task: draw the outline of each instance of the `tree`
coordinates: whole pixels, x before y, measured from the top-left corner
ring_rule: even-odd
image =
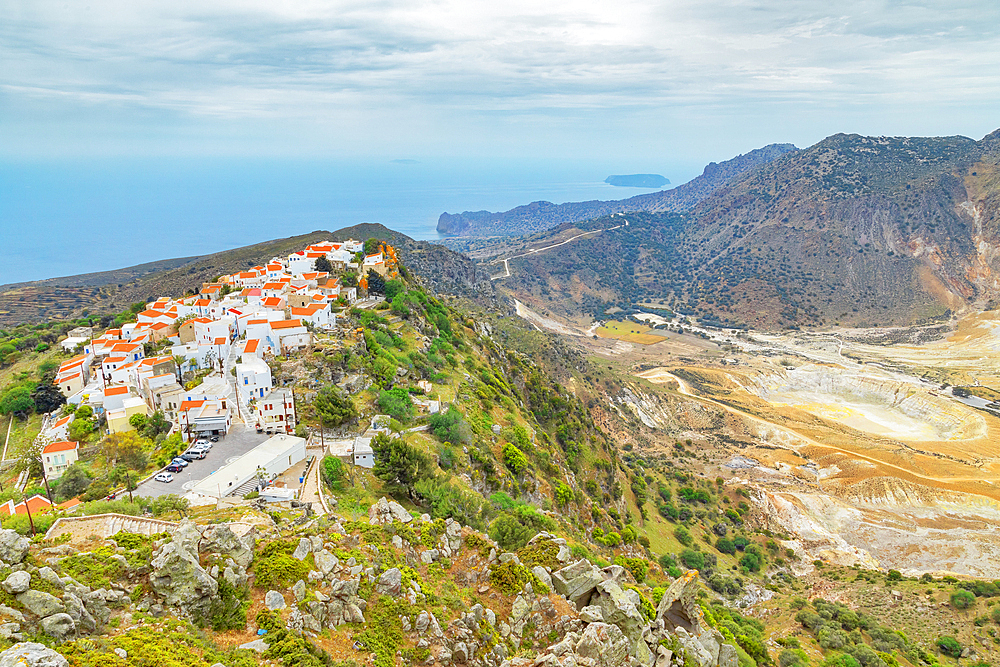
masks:
[[[357,411],[351,399],[332,385],[326,385],[318,393],[313,404],[318,419],[323,428],[335,428],[353,420],[357,417]]]
[[[325,456],[322,460],[322,470],[324,479],[328,485],[333,490],[338,491],[342,489],[345,472],[343,463],[339,458],[332,456]]]
[[[16,386],[6,391],[0,398],[0,414],[7,415],[13,415],[22,419],[35,409],[35,404],[31,397],[31,390],[26,386]]]
[[[179,384],[183,382],[183,365],[187,362],[186,357],[179,355],[171,355],[171,358],[175,365],[177,376],[177,380]]]
[[[66,399],[56,386],[50,382],[42,380],[31,392],[31,398],[37,411],[43,413],[51,412],[57,409],[66,403]]]
[[[143,436],[151,440],[155,439],[160,435],[169,432],[172,426],[170,422],[166,420],[162,411],[157,410],[147,420],[142,432]]]
[[[93,423],[88,419],[83,419],[77,418],[69,424],[68,437],[70,441],[80,442],[84,441],[93,432],[94,428]]]
[[[387,491],[395,495],[403,493],[412,498],[414,493],[413,486],[418,480],[433,475],[433,463],[429,456],[404,442],[401,438],[391,438],[384,433],[378,433],[373,439],[371,444],[375,459],[373,470],[374,475],[385,483]]]
[[[90,479],[86,472],[78,463],[74,463],[67,468],[60,477],[57,492],[58,499],[63,500],[75,497],[84,492],[91,483]]]
[[[559,482],[554,488],[554,495],[558,504],[564,506],[568,504],[573,498],[573,493],[571,488],[564,482]]]
[[[430,416],[429,425],[431,432],[443,442],[450,442],[454,444],[468,444],[471,439],[471,430],[460,412],[454,406],[450,406],[446,412],[439,412]]]
[[[380,274],[373,269],[369,269],[366,278],[368,287],[367,287],[369,294],[385,294],[385,280]]]
[[[690,546],[693,542],[693,537],[686,527],[682,526],[678,526],[673,532],[676,539],[684,546]]]
[[[111,466],[121,463],[133,469],[138,470],[144,469],[148,463],[148,455],[147,450],[151,449],[149,441],[134,431],[129,431],[108,435],[101,444],[103,455]]]
[[[154,516],[160,516],[169,512],[176,511],[184,517],[190,505],[190,501],[186,499],[173,494],[167,494],[154,499],[151,506]]]
[[[385,282],[385,295],[387,299],[391,300],[405,290],[405,287],[402,281],[398,279],[393,279]]]
[[[146,425],[148,420],[147,416],[141,413],[137,413],[130,416],[128,420],[129,425],[133,427],[137,431],[142,431]]]
[[[315,271],[320,272],[332,273],[333,269],[332,265],[329,259],[325,256],[321,256],[315,260],[314,265]]]
[[[378,239],[374,238],[370,238],[365,241],[364,248],[364,253],[367,255],[375,254],[377,253],[381,243]]]
[[[380,408],[384,413],[403,421],[408,420],[414,414],[414,407],[413,402],[408,392],[403,387],[396,387],[392,389],[380,391],[378,402]]]

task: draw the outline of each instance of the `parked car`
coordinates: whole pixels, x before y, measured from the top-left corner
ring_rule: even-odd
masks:
[[[183,468],[188,466],[189,462],[180,457],[175,457],[172,461],[173,464],[179,465]]]
[[[154,477],[154,481],[166,483],[169,483],[173,481],[173,475],[169,473],[165,472],[161,472]]]
[[[210,443],[203,443],[199,444],[197,443],[189,449],[210,451],[214,446]]]
[[[196,450],[192,449],[182,454],[180,458],[186,461],[191,462],[191,461],[204,459],[207,455],[207,452],[203,450]]]
[[[183,470],[183,466],[175,463],[171,463],[170,465],[166,466],[165,470],[172,473],[180,472]]]
[[[214,436],[210,438],[210,442],[212,443],[216,443],[219,442],[219,438],[218,436]]]
[[[208,444],[209,440],[206,438],[198,438],[195,443],[196,444]]]

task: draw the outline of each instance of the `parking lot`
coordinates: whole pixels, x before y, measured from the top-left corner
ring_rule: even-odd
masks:
[[[182,495],[198,481],[206,477],[230,460],[247,452],[271,437],[266,434],[257,434],[254,428],[248,428],[242,424],[234,424],[226,437],[220,437],[219,443],[212,443],[213,447],[205,459],[192,461],[183,471],[173,474],[174,478],[171,483],[157,482],[151,479],[139,486],[133,494],[148,497],[155,497],[167,494]]]

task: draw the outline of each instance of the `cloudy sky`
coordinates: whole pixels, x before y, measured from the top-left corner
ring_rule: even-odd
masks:
[[[607,154],[664,155],[701,164],[778,140],[806,146],[834,132],[980,136],[1000,126],[1000,4],[993,0],[838,1],[792,0],[503,1],[447,0],[0,0],[0,156],[10,159],[43,156],[142,155],[570,157],[585,158]]]

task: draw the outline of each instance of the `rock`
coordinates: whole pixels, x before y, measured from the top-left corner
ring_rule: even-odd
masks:
[[[647,643],[643,639],[636,642],[633,652],[634,659],[645,667],[653,667],[655,658]]]
[[[389,501],[383,496],[369,509],[369,523],[373,525],[382,525],[391,524],[398,520],[403,523],[410,523],[414,518],[400,505],[394,501]]]
[[[267,643],[262,639],[257,639],[239,646],[238,648],[243,649],[256,651],[262,653],[266,651],[268,647]]]
[[[584,558],[553,573],[551,577],[553,585],[555,591],[562,595],[579,609],[586,605],[597,585],[604,581],[601,571]]]
[[[403,542],[402,538],[398,535],[392,535],[391,542],[394,548],[399,549],[403,549]]]
[[[116,648],[115,647],[114,652],[116,655],[124,660],[127,659],[128,655],[127,651],[124,649],[120,648]]]
[[[29,539],[22,536],[14,530],[2,529],[0,532],[0,559],[6,563],[11,564],[20,564],[28,552],[31,543]]]
[[[21,642],[0,653],[0,667],[68,667],[68,660],[55,651],[41,644],[32,642]]]
[[[89,633],[93,633],[97,628],[97,624],[94,618],[85,607],[83,601],[78,597],[71,593],[65,593],[63,600],[66,605],[67,612],[74,622],[74,625],[84,632]]]
[[[655,661],[655,667],[670,667],[671,659],[673,655],[672,651],[669,650],[660,644],[657,648],[657,653]]]
[[[197,542],[193,543],[194,549],[185,548],[185,541],[180,543],[171,542],[161,546],[151,562],[150,584],[155,592],[162,597],[167,605],[183,607],[188,611],[206,611],[218,591],[218,584],[200,564],[197,549]]]
[[[33,614],[40,617],[44,617],[63,612],[65,612],[65,607],[59,599],[47,593],[33,590],[29,590],[16,596],[17,600]]]
[[[582,608],[579,613],[580,620],[587,623],[604,622],[603,613],[601,607],[597,605],[590,605]]]
[[[735,647],[730,644],[723,643],[720,647],[718,662],[718,667],[738,667],[738,655]]]
[[[401,592],[402,588],[402,574],[399,568],[391,568],[382,574],[379,578],[375,588],[377,592],[390,595],[394,597],[398,596]]]
[[[0,624],[0,638],[9,639],[15,638],[15,636],[19,636],[21,628],[21,624],[11,622]]]
[[[310,540],[304,537],[299,540],[298,544],[292,555],[293,557],[300,561],[305,559],[311,552],[312,548],[312,544]]]
[[[14,571],[0,585],[8,593],[16,595],[27,591],[30,587],[31,577],[29,573],[25,571]]]
[[[628,579],[625,568],[618,565],[611,565],[601,570],[603,577],[607,580],[615,581],[616,583],[620,584],[627,581]]]
[[[468,662],[469,656],[469,649],[465,642],[456,642],[452,651],[452,657],[453,661],[459,664],[464,664]]]
[[[576,648],[576,653],[581,657],[593,659],[598,667],[620,667],[628,661],[629,641],[617,626],[604,623],[591,623],[586,628]]]
[[[24,622],[24,618],[23,614],[19,611],[8,606],[0,604],[0,614],[14,619],[20,622]]]
[[[634,592],[623,589],[613,580],[607,580],[600,583],[597,587],[599,603],[602,612],[603,622],[617,625],[634,645],[641,641],[642,631],[648,623],[639,610],[635,597],[629,594]],[[652,657],[650,653],[650,662],[652,662]]]
[[[415,622],[415,628],[417,632],[421,634],[425,633],[429,626],[430,622],[430,618],[428,613],[426,610],[422,610],[418,616]]]
[[[230,527],[226,524],[215,524],[206,528],[199,543],[201,552],[209,552],[218,554],[224,558],[230,558],[245,571],[253,561],[253,549],[255,540],[254,531],[247,533],[243,538],[237,537]]]
[[[292,587],[292,592],[296,600],[296,602],[300,603],[304,600],[306,593],[306,586],[303,580],[299,579]]]
[[[339,558],[326,549],[322,549],[321,551],[315,553],[314,557],[316,565],[319,570],[324,576],[328,576],[332,572],[339,566]]]
[[[38,574],[39,578],[60,590],[64,589],[66,584],[56,573],[52,568],[46,566],[39,569]]]
[[[284,598],[281,593],[271,590],[266,593],[264,602],[268,610],[279,610],[286,607],[286,603]]]
[[[424,551],[420,555],[421,561],[425,564],[431,564],[437,560],[440,556],[440,551],[437,549],[429,549]]]
[[[547,587],[551,590],[553,587],[552,579],[547,570],[543,566],[537,565],[532,568],[532,571],[539,580]]]
[[[48,635],[58,639],[64,639],[75,632],[76,627],[72,618],[68,613],[57,613],[41,619],[41,629]]]

